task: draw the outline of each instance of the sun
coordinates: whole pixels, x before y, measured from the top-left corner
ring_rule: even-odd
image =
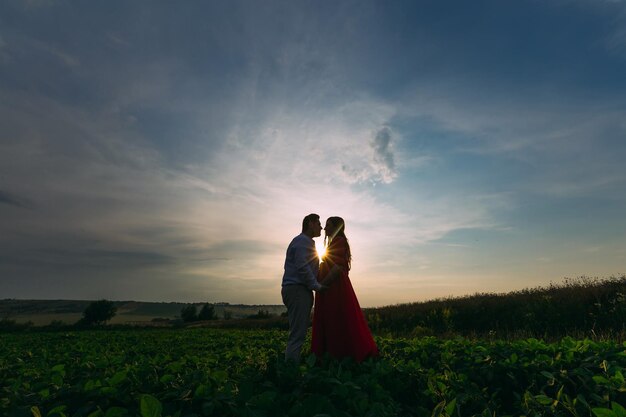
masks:
[[[320,262],[323,257],[325,253],[325,251],[324,242],[322,241],[315,243],[317,254],[318,252],[318,257],[320,258]]]

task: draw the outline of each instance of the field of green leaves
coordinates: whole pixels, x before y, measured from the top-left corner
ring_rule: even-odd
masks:
[[[580,341],[566,338],[554,344],[533,339],[514,341],[474,341],[466,339],[377,339],[382,357],[361,364],[327,359],[317,364],[310,355],[301,366],[288,366],[281,359],[286,337],[283,331],[200,329],[173,330],[102,330],[71,332],[36,332],[0,334],[0,416],[106,416],[181,416],[493,416],[626,416],[626,382],[624,377],[626,362],[626,345],[615,342]]]

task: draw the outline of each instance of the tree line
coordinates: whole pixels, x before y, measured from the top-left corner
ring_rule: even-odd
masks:
[[[205,303],[198,313],[196,307],[196,306],[192,304],[184,307],[181,311],[181,319],[185,322],[204,321],[209,320],[213,320],[217,319],[217,315],[215,309],[213,305]]]
[[[81,319],[76,322],[75,326],[79,327],[100,326],[104,325],[116,316],[117,312],[117,308],[114,301],[102,299],[90,303],[83,312]],[[218,318],[213,304],[205,303],[199,311],[197,311],[196,305],[191,304],[182,308],[180,314],[180,319],[186,323],[198,321],[215,320]],[[32,326],[32,322],[26,323],[16,323],[15,321],[5,318],[0,320],[0,330],[22,330]],[[64,322],[54,321],[53,326],[63,327],[68,326]],[[226,319],[232,318],[230,312],[225,312],[224,317]]]

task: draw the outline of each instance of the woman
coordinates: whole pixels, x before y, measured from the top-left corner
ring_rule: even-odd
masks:
[[[351,262],[351,252],[345,233],[345,224],[343,219],[339,217],[329,217],[324,228],[325,234],[326,251],[319,272],[318,281],[328,288],[316,293],[313,321],[312,338],[312,350],[318,357],[327,353],[331,356],[337,358],[351,357],[359,363],[368,357],[377,356],[378,350],[372,336],[360,307],[348,275]]]

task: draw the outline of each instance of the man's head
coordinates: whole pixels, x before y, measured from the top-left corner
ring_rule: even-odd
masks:
[[[313,213],[304,217],[302,224],[302,232],[311,238],[320,236],[322,228],[319,215]]]

